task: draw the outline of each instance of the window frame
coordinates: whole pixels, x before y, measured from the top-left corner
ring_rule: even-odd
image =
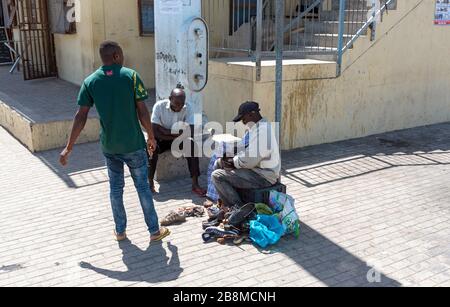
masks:
[[[138,13],[139,31],[139,35],[142,37],[154,37],[155,33],[155,31],[153,28],[153,32],[144,32],[143,25],[143,21],[142,16],[143,18],[142,11],[142,1],[144,0],[139,0],[137,1],[138,5]],[[153,10],[155,7],[155,1],[153,0],[149,0],[147,1],[151,1],[153,6]]]

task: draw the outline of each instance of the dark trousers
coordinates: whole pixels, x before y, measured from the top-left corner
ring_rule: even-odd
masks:
[[[253,189],[268,188],[272,186],[272,184],[255,172],[249,169],[237,169],[231,170],[217,169],[212,174],[212,181],[218,193],[219,197],[227,207],[237,206],[240,207],[245,205],[236,189]]]
[[[158,156],[160,154],[171,149],[173,141],[157,140],[157,148],[151,158],[149,155],[149,179],[151,184],[153,182],[155,173],[157,168]],[[191,177],[200,177],[199,157],[195,157],[195,143],[191,140],[191,154],[185,157],[187,161],[188,167]],[[182,143],[179,149],[183,150]]]

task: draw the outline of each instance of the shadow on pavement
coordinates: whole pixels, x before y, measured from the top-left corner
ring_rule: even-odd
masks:
[[[355,287],[401,287],[400,283],[372,267],[367,263],[330,240],[304,223],[300,223],[301,234],[298,240],[290,236],[282,239],[279,243],[268,250],[269,253],[283,253],[289,257],[312,276],[326,285],[332,287],[348,286]]]
[[[284,152],[282,174],[288,179],[307,187],[314,187],[361,176],[398,167],[437,166],[450,164],[450,149],[445,139],[445,135],[436,134],[440,128],[447,129],[449,124],[443,124],[417,129],[410,129],[328,144],[320,145]]]
[[[76,189],[103,183],[108,181],[108,176],[104,158],[99,145],[97,142],[77,145],[74,148],[70,156],[68,165],[64,168],[59,162],[59,155],[62,149],[56,149],[33,154],[39,159],[50,169],[70,188]]]
[[[122,258],[124,264],[127,268],[127,271],[115,271],[96,267],[89,263],[81,262],[79,267],[86,269],[91,270],[106,277],[120,281],[158,283],[176,280],[184,270],[180,266],[180,262],[178,254],[178,248],[174,245],[168,242],[168,248],[171,253],[171,257],[168,255],[161,242],[152,243],[146,250],[142,250],[127,240],[118,244],[123,254]]]

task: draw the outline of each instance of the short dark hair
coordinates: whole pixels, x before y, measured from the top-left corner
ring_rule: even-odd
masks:
[[[111,60],[114,55],[118,53],[122,50],[120,46],[117,42],[111,41],[105,41],[100,45],[100,49],[99,50],[102,61],[107,61]]]

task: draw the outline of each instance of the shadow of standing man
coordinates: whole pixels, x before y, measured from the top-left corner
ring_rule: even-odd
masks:
[[[115,271],[96,267],[89,263],[83,262],[79,263],[81,268],[88,269],[112,279],[120,281],[131,281],[153,283],[176,280],[184,270],[181,268],[178,253],[178,247],[168,242],[168,248],[173,257],[168,256],[162,242],[157,242],[150,244],[146,250],[142,250],[128,240],[119,243],[119,246],[123,253],[122,259],[128,271]]]

